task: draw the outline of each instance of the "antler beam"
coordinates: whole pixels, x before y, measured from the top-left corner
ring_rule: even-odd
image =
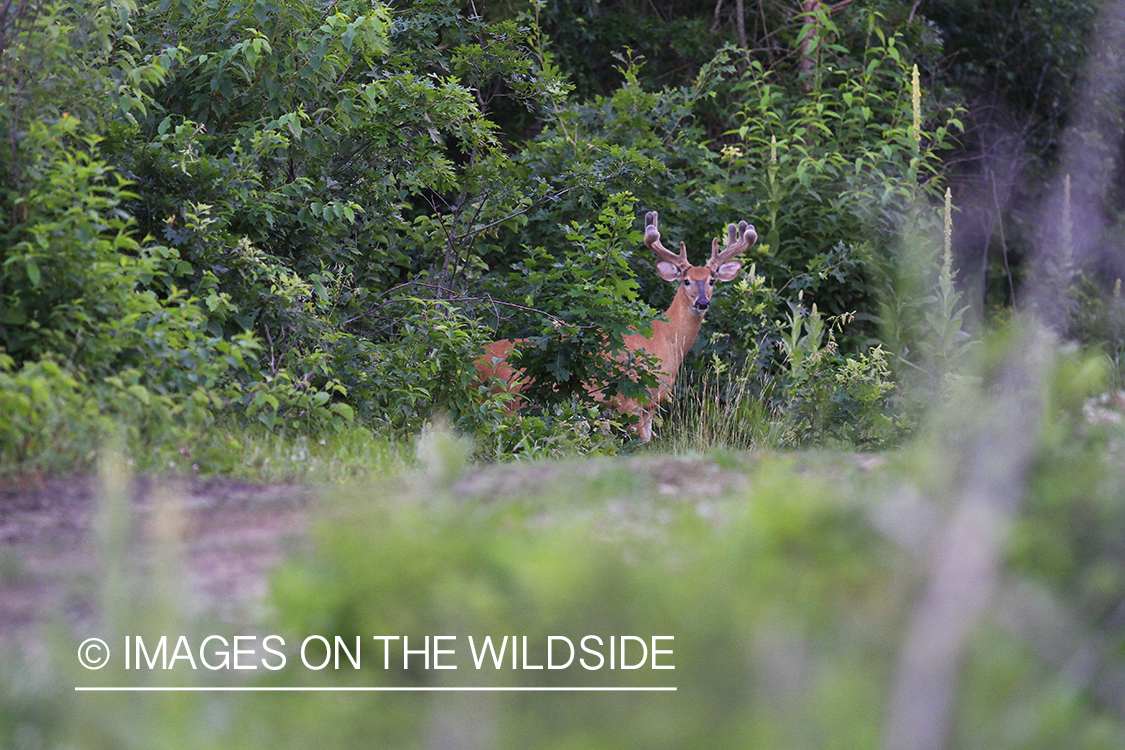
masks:
[[[680,251],[678,255],[666,249],[660,242],[660,234],[658,230],[658,212],[652,210],[646,214],[646,226],[644,240],[645,244],[662,260],[672,263],[682,272],[692,265],[688,262],[685,242],[680,242]]]
[[[715,271],[723,264],[752,247],[757,242],[757,234],[754,227],[743,220],[737,226],[732,223],[728,225],[728,238],[726,248],[719,252],[719,238],[713,239],[711,259],[707,263],[708,267]]]

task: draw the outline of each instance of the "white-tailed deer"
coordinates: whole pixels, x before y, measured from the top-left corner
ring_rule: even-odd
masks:
[[[662,402],[668,399],[684,356],[694,344],[704,317],[710,306],[715,281],[732,281],[741,270],[742,261],[733,259],[754,245],[758,236],[753,226],[744,221],[728,226],[727,246],[720,251],[718,237],[713,240],[711,258],[704,266],[694,266],[687,260],[686,247],[682,241],[678,255],[664,248],[660,241],[657,211],[646,214],[645,243],[657,257],[656,269],[661,278],[677,284],[677,292],[664,317],[653,321],[651,337],[636,334],[623,337],[626,347],[632,351],[642,350],[659,360],[658,385],[650,389],[648,402],[644,404],[635,399],[616,396],[609,401],[620,412],[639,415],[636,429],[643,442],[651,440],[653,416]],[[475,366],[482,380],[496,384],[498,378],[507,392],[516,393],[522,390],[521,372],[508,364],[507,359],[513,348],[524,340],[502,339],[486,345]],[[592,395],[600,400],[598,390],[591,388]]]

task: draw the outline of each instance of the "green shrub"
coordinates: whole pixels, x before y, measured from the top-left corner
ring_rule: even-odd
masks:
[[[846,326],[850,315],[824,320],[814,302],[809,309],[795,308],[790,318],[789,330],[780,341],[787,368],[780,381],[782,391],[779,408],[790,426],[793,444],[822,443],[829,439],[866,449],[882,447],[895,434],[891,398],[894,388],[886,353],[877,346],[850,358],[840,352],[835,335]]]

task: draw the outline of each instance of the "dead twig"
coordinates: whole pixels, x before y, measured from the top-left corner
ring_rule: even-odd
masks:
[[[594,327],[570,323],[547,312],[534,307],[498,300],[489,295],[479,296],[445,297],[440,300],[445,303],[478,303],[493,307],[500,306],[541,315],[549,319],[556,328],[568,328],[578,330]],[[345,326],[367,317],[374,315],[384,308],[394,303],[419,301],[417,297],[394,297],[384,300],[376,306],[370,309],[344,321]],[[444,289],[440,285],[418,281],[410,281],[391,288],[378,297],[384,297],[389,294],[408,287],[417,286],[438,290]]]

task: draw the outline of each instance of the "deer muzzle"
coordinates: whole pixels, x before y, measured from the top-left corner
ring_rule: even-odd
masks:
[[[694,291],[692,305],[693,309],[699,312],[705,312],[709,309],[710,301],[710,296],[706,280],[698,280],[694,282]]]

